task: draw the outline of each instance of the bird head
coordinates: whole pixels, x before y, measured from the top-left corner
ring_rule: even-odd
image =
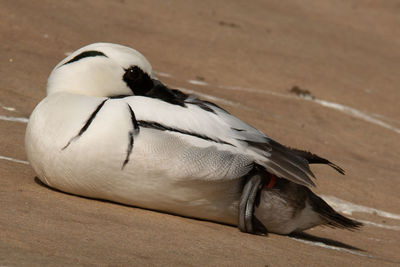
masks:
[[[77,50],[64,59],[54,68],[49,77],[47,87],[47,95],[59,92],[65,92],[92,96],[105,97],[109,97],[125,95],[140,95],[151,89],[157,81],[152,71],[152,67],[148,61],[142,54],[135,50],[125,46],[109,43],[94,43]]]

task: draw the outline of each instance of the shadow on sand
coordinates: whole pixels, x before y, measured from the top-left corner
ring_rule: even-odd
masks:
[[[366,251],[356,247],[331,239],[316,236],[306,233],[303,232],[299,233],[294,233],[287,235],[290,237],[307,241],[314,242],[319,242],[324,244],[330,246],[364,252],[366,252]],[[100,199],[87,197],[73,194],[67,192],[61,191],[55,188],[51,187],[44,183],[37,177],[35,177],[34,180],[37,184],[51,190],[62,193],[75,196],[82,197],[82,198],[98,200],[103,202],[114,203],[122,206],[139,208],[141,207],[137,207],[111,201]],[[200,220],[201,219],[183,216],[177,215],[179,214],[175,214],[165,213],[167,214],[194,219],[196,220]],[[154,210],[144,209],[147,210],[152,211]],[[226,225],[231,226],[233,225],[223,224]],[[161,211],[159,212],[166,213],[162,211]]]
[[[365,250],[346,244],[332,239],[315,236],[307,233],[302,232],[300,233],[292,233],[287,236],[306,241],[317,242],[322,243],[329,246],[335,246],[333,247],[348,249],[357,251],[366,252]]]

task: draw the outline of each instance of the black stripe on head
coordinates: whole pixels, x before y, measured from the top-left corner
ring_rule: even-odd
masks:
[[[108,57],[105,54],[99,51],[92,50],[90,51],[86,51],[79,54],[67,62],[62,65],[64,65],[72,63],[80,60],[87,57],[92,57],[101,56]]]
[[[138,123],[140,127],[156,129],[156,130],[177,132],[181,134],[193,136],[204,140],[211,141],[216,143],[228,145],[232,146],[236,146],[232,144],[219,139],[215,139],[205,135],[193,132],[191,132],[181,129],[174,128],[164,125],[160,124],[156,122],[139,120]]]

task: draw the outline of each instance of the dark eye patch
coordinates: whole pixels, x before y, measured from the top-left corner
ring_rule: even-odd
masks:
[[[79,54],[67,62],[62,65],[64,65],[72,63],[80,60],[87,57],[92,57],[101,56],[108,57],[105,54],[99,51],[92,50],[90,51],[86,51]]]
[[[154,87],[154,86],[153,82],[149,75],[142,70],[142,69],[137,66],[133,66],[125,70],[125,74],[123,75],[123,79],[135,95],[144,95],[150,90]]]

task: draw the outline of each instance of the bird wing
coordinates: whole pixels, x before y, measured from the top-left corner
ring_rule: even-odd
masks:
[[[310,186],[315,185],[309,177],[314,177],[309,167],[307,160],[302,157],[295,154],[291,150],[268,137],[263,133],[234,116],[211,102],[203,101],[193,96],[187,95],[183,97],[184,94],[174,89],[180,100],[184,99],[183,103],[177,104],[171,103],[170,98],[168,101],[152,96],[132,96],[124,98],[135,113],[136,118],[140,127],[151,128],[180,135],[184,138],[190,137],[190,142],[195,146],[200,145],[195,139],[200,139],[204,147],[204,142],[208,142],[209,146],[213,145],[222,151],[229,151],[250,156],[254,159],[254,162],[264,166],[266,170],[278,176],[299,184]]]

